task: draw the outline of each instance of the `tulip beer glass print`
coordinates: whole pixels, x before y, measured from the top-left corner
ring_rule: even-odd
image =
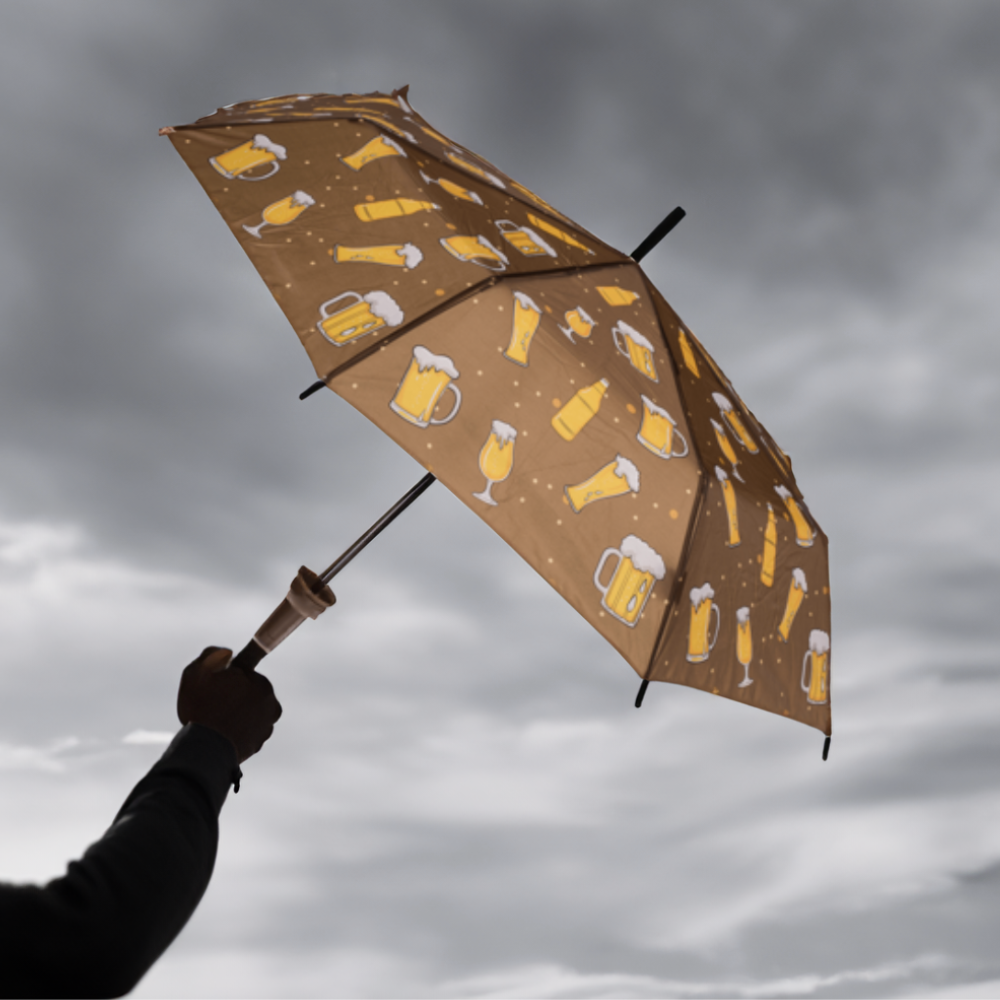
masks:
[[[389,94],[299,95],[233,105],[188,125],[164,129],[271,290],[325,385],[380,427],[514,548],[620,653],[642,680],[685,684],[831,732],[830,605],[826,540],[791,475],[791,464],[698,340],[632,258],[601,241],[493,165],[431,127],[409,104],[406,89]]]

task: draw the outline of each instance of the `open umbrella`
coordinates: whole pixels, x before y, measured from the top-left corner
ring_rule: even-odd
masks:
[[[487,161],[438,132],[411,109],[405,89],[386,95],[299,95],[232,105],[189,125],[164,129],[244,248],[304,344],[321,381],[377,424],[494,529],[615,647],[643,679],[637,705],[651,680],[697,687],[831,732],[827,541],[802,500],[788,460],[699,342],[631,258],[608,246]],[[317,615],[333,598],[308,572],[301,574],[268,635],[257,634],[261,654],[305,615]],[[429,475],[402,503],[403,507],[433,480]]]

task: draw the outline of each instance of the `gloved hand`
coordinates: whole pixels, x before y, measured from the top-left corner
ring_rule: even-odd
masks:
[[[180,722],[185,725],[194,722],[212,729],[229,739],[234,746],[240,763],[257,752],[272,734],[274,725],[283,712],[270,683],[262,674],[228,667],[232,650],[216,647],[207,647],[202,654],[184,669],[178,694],[177,710]]]

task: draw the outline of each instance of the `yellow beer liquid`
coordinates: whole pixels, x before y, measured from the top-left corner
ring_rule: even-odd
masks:
[[[447,373],[439,371],[431,366],[420,372],[418,363],[414,358],[395,397],[396,412],[404,411],[401,415],[416,423],[427,424],[431,420],[436,406],[450,379]]]
[[[807,655],[811,658],[812,666],[809,689],[807,697],[810,702],[822,704],[827,701],[827,665],[828,653],[817,653],[811,650]]]
[[[644,414],[642,426],[640,432],[640,441],[656,454],[663,455],[669,455],[672,450],[673,425],[660,413],[649,410],[644,403]]]
[[[569,245],[585,251],[589,254],[593,255],[594,251],[568,233],[560,229],[543,219],[529,212],[528,217],[533,224],[547,233],[556,237]]]
[[[383,137],[379,136],[367,143],[355,153],[343,158],[343,162],[355,170],[359,170],[368,163],[376,159],[386,156],[396,156],[401,155],[398,151],[383,140]]]
[[[809,547],[813,545],[814,535],[812,529],[794,498],[789,496],[785,498],[785,503],[793,522],[795,528],[797,544],[803,547]]]
[[[679,330],[679,341],[684,362],[686,366],[695,376],[700,378],[699,370],[695,356],[691,346],[683,330]]]
[[[724,413],[724,418],[736,435],[751,454],[757,453],[758,447],[750,435],[738,414],[735,410],[729,410]]]
[[[495,434],[491,434],[487,442],[481,451],[479,458],[480,469],[486,478],[494,482],[503,481],[509,474],[513,464],[514,442],[508,441],[503,443],[499,442]]]
[[[650,573],[641,572],[635,569],[630,559],[626,557],[621,559],[605,596],[605,604],[612,613],[629,624],[633,623],[642,611],[654,578]]]
[[[784,615],[778,629],[779,634],[783,641],[788,642],[791,628],[804,597],[804,592],[798,587],[793,579],[789,591]]]
[[[275,226],[288,224],[296,219],[308,206],[295,202],[291,195],[280,201],[267,206],[262,213],[263,220]]]
[[[638,293],[620,288],[616,286],[597,286],[597,290],[608,304],[614,306],[627,306],[639,298]]]
[[[211,159],[212,164],[218,172],[235,176],[274,159],[274,155],[266,150],[253,148],[253,141],[250,140]]]
[[[566,314],[566,321],[571,330],[578,336],[584,339],[589,338],[593,328],[591,324],[585,321],[581,316],[578,310],[572,310]]]
[[[600,470],[584,482],[575,486],[566,487],[565,491],[575,512],[579,512],[585,506],[600,499],[622,495],[631,491],[625,476],[617,476],[614,471],[617,463],[613,462]]]
[[[370,262],[390,266],[405,267],[407,261],[400,253],[404,247],[403,243],[390,245],[365,247],[353,247],[335,246],[334,251],[334,261],[339,262]]]
[[[556,413],[551,422],[554,429],[565,441],[572,441],[583,428],[597,413],[608,387],[604,379],[582,388]]]
[[[540,246],[525,232],[518,230],[503,232],[505,239],[526,256],[533,256],[546,255],[546,251]]]
[[[331,340],[338,344],[345,343],[386,324],[382,319],[373,315],[368,304],[363,301],[328,317],[321,322],[322,329]]]
[[[769,587],[773,585],[776,554],[776,516],[772,507],[768,504],[768,520],[765,532],[761,571],[761,580],[764,585]]]
[[[714,427],[718,443],[723,454],[730,464],[735,467],[737,463],[737,458],[733,447],[721,426]]]
[[[701,662],[707,659],[710,651],[708,633],[712,608],[713,604],[711,599],[705,599],[697,607],[692,604],[689,637],[689,649],[687,659],[691,662]]]
[[[422,201],[406,198],[400,198],[356,204],[354,208],[357,216],[361,221],[375,221],[414,214],[424,211],[434,211],[436,207],[432,202]]]
[[[721,483],[728,517],[729,535],[728,547],[736,547],[740,545],[740,539],[737,516],[737,506],[734,488],[730,480],[726,479]]]
[[[751,662],[752,656],[752,640],[749,619],[745,622],[738,623],[737,630],[737,659],[740,664],[745,667]]]
[[[470,191],[462,186],[446,178],[441,178],[438,183],[447,192],[453,196],[460,199],[475,203],[476,199],[472,195]]]

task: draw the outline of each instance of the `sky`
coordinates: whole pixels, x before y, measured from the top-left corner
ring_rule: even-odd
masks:
[[[793,461],[798,484],[831,541],[834,741],[825,764],[817,731],[695,690],[655,684],[637,713],[635,673],[566,603],[442,486],[435,486],[336,581],[338,605],[264,661],[285,710],[275,734],[224,808],[217,872],[199,911],[134,994],[141,997],[804,997],[993,996],[1000,987],[995,928],[1000,896],[1000,729],[998,470],[1000,202],[1000,6],[977,2],[520,2],[73,3],[11,0],[0,14],[0,386],[0,880],[45,881],[100,835],[174,730],[178,673],[207,644],[241,647],[282,596],[299,564],[322,568],[422,474],[415,463],[331,392],[297,400],[315,373],[276,304],[159,127],[186,123],[232,102],[289,93],[386,91],[407,84],[416,111],[626,253],[676,204],[689,215],[642,265]]]

